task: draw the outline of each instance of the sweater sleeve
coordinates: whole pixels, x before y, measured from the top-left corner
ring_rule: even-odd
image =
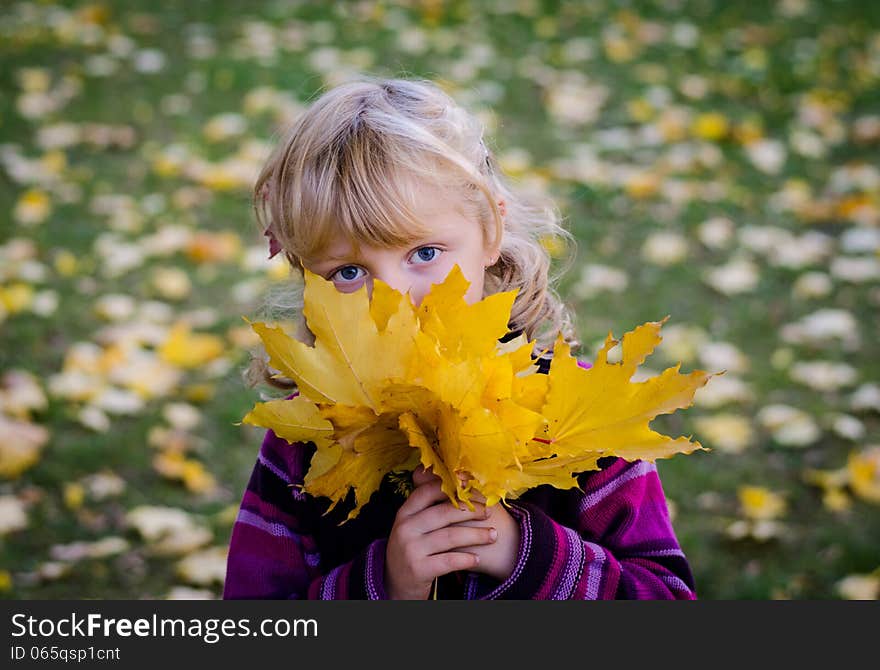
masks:
[[[673,531],[663,490],[655,465],[644,461],[629,462],[618,458],[607,468],[588,477],[581,496],[576,496],[575,527],[570,528],[555,521],[538,505],[525,502],[512,503],[510,510],[520,525],[521,539],[517,562],[509,578],[493,588],[474,584],[477,591],[471,596],[486,599],[697,599],[690,567]]]
[[[307,447],[302,442],[291,445],[270,430],[266,434],[240,506],[239,512],[231,533],[223,595],[223,599],[385,599],[384,578],[384,540],[375,540],[349,562],[324,571],[315,539],[308,530],[308,518],[313,509],[313,500],[301,492],[297,485],[302,483],[307,463]]]

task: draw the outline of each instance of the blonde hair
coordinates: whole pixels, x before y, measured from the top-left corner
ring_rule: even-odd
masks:
[[[484,295],[517,289],[509,330],[523,332],[541,350],[551,348],[558,332],[576,349],[572,315],[552,287],[566,267],[551,275],[551,257],[543,243],[550,240],[572,250],[574,241],[563,225],[559,210],[548,197],[519,192],[502,172],[483,140],[483,125],[431,81],[419,79],[385,79],[366,76],[337,86],[321,94],[295,122],[262,169],[254,188],[254,208],[258,224],[278,241],[291,266],[302,275],[302,261],[320,252],[333,234],[342,234],[356,245],[397,246],[411,243],[425,231],[413,210],[417,202],[414,186],[423,183],[447,193],[462,213],[481,224],[485,241],[498,250],[497,262],[485,270]],[[274,377],[263,356],[254,359],[245,376],[252,385],[264,380],[277,387],[293,388],[292,382]],[[307,340],[309,335],[301,316],[302,291],[278,299],[268,309],[295,310],[300,315],[299,336]],[[497,202],[504,199],[506,211],[502,218]]]

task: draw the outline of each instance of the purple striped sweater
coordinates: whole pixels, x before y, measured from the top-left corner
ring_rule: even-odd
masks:
[[[455,573],[439,578],[439,598],[477,599],[696,599],[692,573],[671,526],[665,495],[654,463],[611,458],[600,461],[601,469],[579,476],[580,488],[561,490],[548,486],[535,487],[508,505],[520,527],[521,541],[514,571],[502,582],[478,573]],[[301,493],[295,485],[302,483],[314,448],[312,444],[291,444],[267,430],[232,530],[223,599],[387,599],[384,583],[385,546],[396,512],[405,498],[387,480],[353,520],[340,524],[347,515],[351,499],[327,514],[328,501]]]

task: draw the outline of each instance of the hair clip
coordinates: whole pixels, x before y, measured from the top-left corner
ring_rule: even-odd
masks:
[[[282,247],[280,243],[271,228],[271,226],[264,231],[263,235],[269,238],[269,254],[268,259],[272,259],[276,255],[282,251]]]
[[[269,254],[268,259],[270,260],[276,255],[282,251],[282,247],[270,225],[265,230],[263,235],[269,239]],[[264,206],[269,194],[269,184],[266,180],[261,187],[258,195]]]

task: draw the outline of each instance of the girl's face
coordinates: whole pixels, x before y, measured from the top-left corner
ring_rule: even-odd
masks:
[[[441,283],[456,263],[470,284],[464,299],[471,304],[483,298],[485,268],[493,262],[494,249],[488,248],[484,242],[482,228],[477,222],[467,219],[449,203],[424,200],[427,204],[416,210],[429,231],[424,236],[408,246],[384,247],[362,245],[357,249],[343,236],[334,237],[320,254],[302,262],[307,269],[333,282],[338,290],[345,293],[357,290],[366,283],[369,294],[372,290],[372,282],[376,277],[401,293],[409,293],[414,304],[418,306],[433,284]]]

